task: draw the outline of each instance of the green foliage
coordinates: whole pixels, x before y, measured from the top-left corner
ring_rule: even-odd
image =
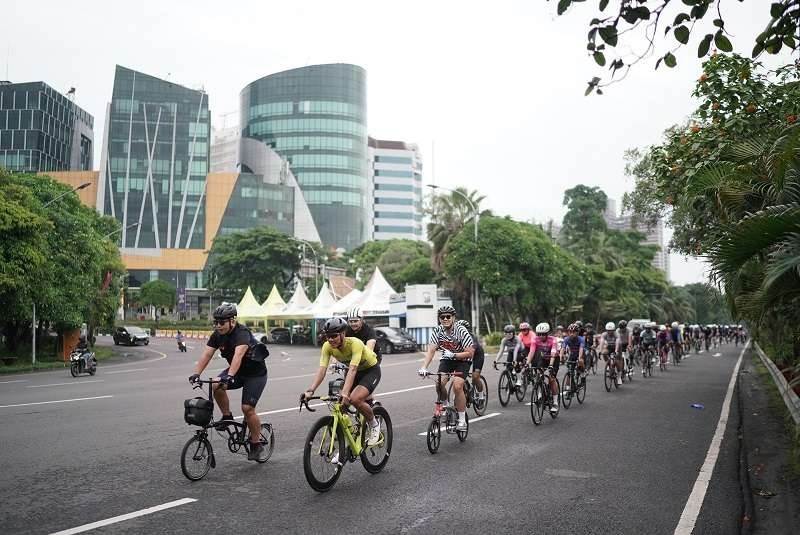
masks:
[[[484,336],[484,346],[488,347],[492,347],[499,346],[501,342],[504,335],[502,332],[494,331],[489,333]]]
[[[216,237],[211,249],[207,267],[209,286],[210,290],[227,295],[240,295],[249,285],[257,297],[264,299],[274,283],[280,288],[288,287],[295,273],[299,271],[301,258],[301,245],[290,236],[269,227],[257,227],[244,232]]]
[[[711,285],[706,283],[694,283],[680,287],[687,295],[691,305],[695,312],[695,322],[702,325],[709,324],[726,324],[732,321],[723,296],[718,289]]]
[[[563,205],[567,206],[568,210],[563,220],[562,233],[562,240],[568,246],[574,246],[585,245],[593,232],[606,230],[606,224],[603,218],[603,212],[606,208],[607,198],[606,194],[597,187],[590,187],[580,184],[570,189],[565,191]]]
[[[351,256],[353,260],[353,275],[355,269],[361,269],[365,279],[361,281],[362,288],[375,268],[379,267],[390,285],[398,292],[403,291],[404,286],[408,284],[424,284],[433,282],[436,276],[431,266],[431,246],[425,242],[403,239],[386,240],[367,242],[352,251]]]
[[[157,308],[164,307],[171,307],[175,305],[176,301],[176,288],[171,284],[162,280],[155,280],[142,284],[140,291],[139,302],[146,306],[153,306]]]
[[[455,190],[440,194],[434,191],[426,205],[425,212],[430,221],[427,227],[428,238],[432,244],[432,262],[433,268],[437,273],[441,272],[445,255],[448,253],[448,244],[450,239],[457,234],[466,226],[474,226],[474,217],[476,210],[480,216],[491,215],[489,211],[481,211],[480,204],[486,198],[475,191],[469,191],[465,188],[455,188]]]

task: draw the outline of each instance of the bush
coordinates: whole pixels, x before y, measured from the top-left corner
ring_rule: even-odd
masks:
[[[503,333],[499,332],[492,332],[484,335],[484,346],[499,346],[501,341],[503,337]]]

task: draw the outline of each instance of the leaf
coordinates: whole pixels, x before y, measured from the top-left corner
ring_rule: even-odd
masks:
[[[591,81],[588,84],[588,86],[585,92],[585,96],[587,96],[592,93],[592,92],[598,85],[600,81],[600,77],[593,77]]]
[[[599,33],[602,40],[610,46],[616,46],[618,41],[618,37],[617,28],[613,26],[606,26],[599,29]]]
[[[599,51],[596,51],[593,53],[593,57],[596,63],[600,66],[605,66],[606,62],[606,61],[605,57],[603,53]]]
[[[571,3],[571,0],[559,0],[559,2],[557,6],[557,15],[561,15],[567,10]]]
[[[732,52],[733,48],[731,43],[727,37],[722,34],[721,30],[716,33],[714,39],[715,45],[724,52]]]
[[[681,24],[690,20],[691,17],[687,14],[685,13],[681,13],[676,16],[676,17],[673,23],[676,26]]]
[[[607,6],[609,2],[609,0],[600,0],[600,2],[599,7],[600,11],[604,11]]]
[[[718,27],[721,28],[725,27],[724,26],[724,21],[721,19],[714,19],[713,24]]]
[[[595,44],[591,42],[590,41],[587,45],[587,50],[591,51],[595,50]]]
[[[753,49],[751,55],[754,59],[755,58],[761,54],[764,50],[764,46],[763,43],[756,43],[756,44]]]
[[[773,18],[777,18],[781,16],[785,8],[784,4],[781,2],[776,2],[771,5],[770,13]]]
[[[663,59],[663,57],[657,59],[655,66],[655,70],[657,70],[660,64]]]
[[[677,41],[683,44],[687,44],[689,40],[690,34],[690,30],[686,26],[682,25],[674,28],[674,34]]]
[[[667,35],[669,32],[671,28],[671,26],[667,25],[669,26],[666,26],[664,31],[664,35]]]
[[[695,19],[699,19],[703,18],[706,13],[708,9],[709,4],[702,3],[694,6],[691,11],[691,16]]]
[[[703,39],[699,45],[698,50],[698,57],[701,58],[707,55],[709,51],[711,43],[713,39],[713,34],[707,34]]]
[[[797,48],[795,39],[790,35],[788,35],[784,37],[783,41],[784,45],[793,50]]]
[[[677,61],[674,55],[670,52],[664,56],[664,62],[666,66],[672,68],[676,66],[677,62]]]
[[[648,7],[644,6],[638,6],[634,11],[638,14],[638,18],[642,20],[649,20],[651,15],[650,9]]]

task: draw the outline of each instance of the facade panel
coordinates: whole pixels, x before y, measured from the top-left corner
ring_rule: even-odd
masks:
[[[416,240],[423,240],[422,223],[422,160],[418,147],[414,144],[399,141],[381,140],[369,138],[368,146],[372,187],[373,207],[371,228],[373,239],[378,240],[401,238]]]

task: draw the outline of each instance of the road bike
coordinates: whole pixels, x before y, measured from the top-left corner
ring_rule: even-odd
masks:
[[[472,407],[477,416],[482,416],[485,414],[488,404],[488,384],[482,374],[479,376],[479,380],[482,384],[484,397],[479,399],[479,393],[473,384],[471,374],[465,378],[464,385],[464,391],[466,399],[466,407],[468,408]],[[448,387],[448,399],[452,398],[453,383],[451,382]]]
[[[594,347],[586,348],[584,356],[586,369],[591,371],[594,376],[597,372],[597,353]]]
[[[622,352],[623,366],[623,370],[622,377],[623,383],[626,379],[629,383],[633,381],[634,372],[633,359],[630,354],[625,351]]]
[[[610,392],[612,388],[618,388],[617,380],[618,374],[615,361],[616,355],[613,351],[610,352],[606,361],[604,372],[604,385],[607,392]]]
[[[672,345],[671,352],[672,358],[672,362],[671,360],[672,365],[677,366],[680,364],[682,357],[682,344],[678,342],[673,342]]]
[[[523,373],[520,363],[505,362],[505,363],[494,361],[493,366],[495,370],[498,370],[498,364],[504,364],[505,368],[500,374],[498,382],[498,395],[501,406],[505,407],[509,402],[512,391],[519,402],[524,401],[528,383],[528,379],[527,374]],[[517,378],[521,378],[521,384],[517,384]]]
[[[440,399],[437,387],[437,398],[434,407],[434,412],[426,433],[427,439],[427,446],[430,453],[435,454],[438,450],[441,439],[442,418],[444,418],[445,432],[449,434],[456,434],[460,442],[466,441],[469,430],[469,418],[467,412],[465,415],[467,426],[465,430],[457,430],[458,414],[455,408],[449,403],[449,399],[444,400]],[[447,382],[452,378],[458,376],[462,376],[461,372],[444,373],[442,372],[432,373],[428,372],[425,377],[436,377],[437,383],[444,377]]]
[[[701,341],[699,337],[695,337],[694,339],[693,337],[693,342],[695,353],[699,354],[701,347]]]
[[[530,400],[531,416],[534,425],[541,425],[545,410],[550,408],[549,413],[552,419],[558,418],[559,408],[558,394],[554,395],[551,390],[551,384],[555,380],[556,388],[560,392],[557,378],[549,373],[545,374],[545,369],[540,367],[528,368],[533,375],[531,396]]]
[[[568,360],[566,363],[566,370],[561,381],[561,401],[564,408],[569,410],[573,396],[577,399],[580,405],[585,401],[587,381],[583,374],[577,371],[577,361]]]
[[[185,477],[192,481],[202,480],[211,469],[216,467],[216,460],[210,440],[209,430],[216,430],[218,435],[224,439],[230,452],[246,455],[250,452],[250,432],[247,424],[229,420],[213,421],[213,404],[212,385],[222,382],[214,379],[202,380],[198,379],[192,389],[202,388],[202,384],[208,384],[208,398],[198,397],[184,401],[185,412],[184,417],[186,423],[200,427],[184,446],[181,455],[181,469]],[[256,461],[263,464],[271,457],[275,443],[273,426],[269,423],[261,423],[260,442],[263,448],[261,456]]]
[[[667,371],[668,356],[669,348],[668,346],[664,346],[659,349],[659,367],[660,371]]]
[[[642,362],[643,377],[652,377],[653,371],[653,366],[655,358],[655,353],[652,346],[648,346],[644,351],[642,357],[643,361]]]
[[[326,404],[331,414],[316,421],[307,435],[303,452],[303,467],[307,482],[315,491],[325,492],[331,489],[339,479],[346,462],[354,462],[360,458],[363,466],[370,474],[377,474],[385,467],[391,454],[393,434],[390,416],[380,403],[367,399],[380,426],[379,441],[373,446],[367,446],[368,424],[364,416],[352,406],[344,407],[342,403],[341,390],[344,384],[344,377],[340,377],[329,382],[327,396],[315,396],[305,399],[301,394],[300,403],[300,412],[304,407],[310,412],[317,411],[307,403],[317,399]],[[333,371],[343,376],[347,373],[347,366],[337,364],[332,367]]]

